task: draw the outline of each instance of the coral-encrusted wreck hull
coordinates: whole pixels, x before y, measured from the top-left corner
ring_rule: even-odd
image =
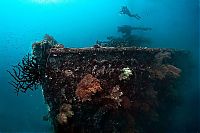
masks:
[[[119,48],[97,47],[99,48],[89,48],[75,49],[69,48],[51,48],[47,53],[47,61],[45,69],[45,77],[43,83],[43,91],[45,99],[50,108],[50,116],[57,133],[134,133],[160,133],[167,130],[170,125],[171,121],[170,117],[171,113],[178,104],[179,97],[180,85],[184,78],[184,74],[187,73],[187,65],[186,61],[189,57],[187,52],[178,50],[168,49],[136,48],[135,47]]]

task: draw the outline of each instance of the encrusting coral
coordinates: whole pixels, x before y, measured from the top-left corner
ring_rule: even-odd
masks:
[[[180,75],[181,71],[182,70],[172,65],[163,65],[158,68],[154,70],[155,77],[162,80],[163,79],[167,76],[171,76],[175,78],[178,78]]]
[[[44,40],[33,45],[33,55],[29,55],[23,59],[22,64],[13,67],[13,73],[9,72],[14,79],[12,84],[17,90],[17,92],[22,91],[24,92],[28,89],[34,89],[35,85],[41,84],[45,101],[48,105],[49,109],[48,115],[44,116],[43,119],[47,120],[51,119],[54,126],[55,133],[96,133],[111,132],[116,133],[120,132],[127,133],[158,133],[166,131],[172,120],[170,114],[177,105],[179,93],[179,87],[176,80],[183,81],[183,77],[187,66],[183,66],[188,62],[180,62],[181,59],[189,56],[184,53],[168,49],[163,49],[137,48],[133,47],[129,48],[112,48],[102,47],[77,49],[71,48],[65,48],[59,44],[50,36],[46,36]]]
[[[124,94],[122,93],[124,92],[120,91],[120,87],[121,86],[117,85],[114,87],[113,88],[110,93],[110,96],[107,97],[110,98],[115,101],[116,101],[119,106],[121,106],[121,104],[120,104],[122,101],[121,96]]]
[[[56,118],[57,118],[57,120],[61,125],[66,124],[67,124],[68,120],[68,118],[72,117],[74,114],[74,112],[72,110],[72,106],[69,104],[64,103],[60,108],[60,111]]]
[[[78,83],[76,91],[76,95],[79,99],[80,100],[83,102],[89,100],[89,101],[91,100],[91,96],[97,92],[100,91],[102,91],[102,89],[100,85],[100,81],[96,78],[92,76],[94,75],[88,74],[84,76],[82,80]]]
[[[119,80],[125,80],[130,78],[128,77],[132,75],[132,70],[131,72],[130,68],[126,67],[128,68],[124,68],[123,67],[122,72],[119,76]]]
[[[164,64],[164,61],[167,60],[171,59],[171,53],[167,51],[163,52],[161,52],[157,53],[154,57],[155,57],[155,61],[156,63],[152,68],[150,71],[150,72],[152,75],[153,76],[158,79],[162,80],[163,79],[167,77],[165,76],[169,76],[175,78],[176,78],[180,77],[181,69],[178,68],[173,65],[168,64]]]

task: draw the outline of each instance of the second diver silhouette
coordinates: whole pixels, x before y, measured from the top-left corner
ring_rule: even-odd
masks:
[[[142,18],[137,14],[132,14],[130,11],[127,6],[122,6],[121,9],[120,14],[128,15],[129,17],[133,17],[139,20]]]

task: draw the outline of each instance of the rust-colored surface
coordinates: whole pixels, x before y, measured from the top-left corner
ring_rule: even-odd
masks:
[[[45,79],[43,84],[44,96],[47,103],[50,107],[50,114],[55,128],[55,132],[61,133],[65,132],[76,133],[91,133],[95,132],[100,133],[114,132],[127,133],[159,133],[165,131],[171,122],[171,121],[168,117],[175,107],[178,106],[178,99],[177,95],[180,90],[180,86],[175,85],[183,80],[184,75],[187,71],[187,63],[181,60],[183,57],[188,58],[188,53],[185,51],[170,49],[134,48],[136,47],[124,48],[110,48],[106,47],[98,48],[83,48],[78,49],[58,47],[49,49],[46,66]],[[59,109],[64,104],[69,104],[72,106],[71,110],[74,114],[69,117],[65,117],[61,125],[57,116],[60,114]]]
[[[97,92],[100,91],[102,91],[102,89],[100,85],[100,81],[96,78],[91,75],[92,74],[88,74],[84,76],[82,80],[78,83],[77,88],[75,94],[76,92],[76,97],[83,102],[89,100],[89,101],[91,100],[91,96]]]
[[[90,48],[66,48],[62,45],[57,43],[51,36],[48,36],[40,42],[34,43],[33,48],[33,55],[29,54],[23,58],[21,63],[13,67],[13,72],[8,71],[14,80],[9,83],[15,88],[17,93],[26,91],[36,89],[38,85],[42,86],[44,98],[49,107],[49,114],[42,119],[46,120],[51,119],[55,133],[162,133],[172,131],[173,123],[176,119],[173,113],[178,111],[181,99],[181,92],[186,90],[191,83],[186,77],[191,74],[190,56],[187,51],[172,49],[168,49],[132,47],[103,47],[98,44]],[[183,131],[181,126],[175,130]]]

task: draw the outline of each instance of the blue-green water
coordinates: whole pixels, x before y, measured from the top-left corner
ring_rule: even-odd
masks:
[[[0,3],[0,86],[0,132],[52,132],[52,129],[49,123],[42,120],[42,116],[47,114],[47,107],[44,103],[44,98],[43,100],[41,89],[16,96],[12,87],[7,83],[11,77],[6,71],[6,70],[11,68],[11,65],[17,64],[26,53],[31,52],[31,44],[36,41],[41,39],[47,33],[54,36],[57,41],[65,45],[65,47],[80,47],[91,46],[98,40],[105,40],[108,35],[121,36],[117,31],[117,26],[124,25],[151,27],[153,30],[146,32],[138,32],[137,34],[151,38],[152,42],[151,47],[162,47],[184,49],[191,51],[195,65],[199,64],[199,28],[199,0],[114,0],[1,0]],[[177,125],[185,127],[186,124],[189,127],[197,130],[198,94],[199,96],[198,77],[198,68],[194,66],[195,75],[195,79],[187,78],[194,81],[194,84],[184,92],[185,96],[183,111]],[[131,11],[140,15],[142,19],[138,20],[130,17],[119,14],[120,8],[125,5],[128,6]],[[181,123],[180,121],[186,121]]]

